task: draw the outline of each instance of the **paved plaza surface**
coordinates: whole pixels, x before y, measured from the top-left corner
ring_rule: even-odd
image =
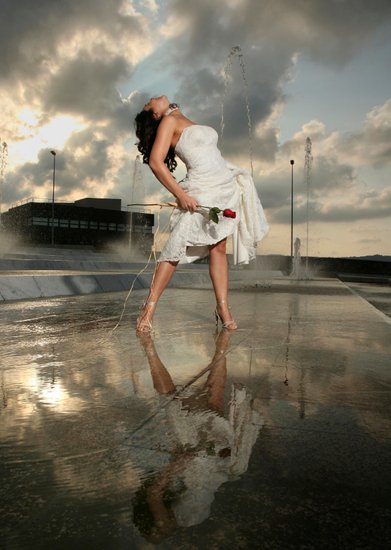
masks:
[[[389,317],[366,301],[363,287],[352,290],[338,280],[292,281],[285,279],[231,291],[231,306],[240,327],[236,332],[215,332],[211,289],[167,289],[156,315],[154,335],[137,337],[134,331],[137,312],[147,292],[139,289],[130,296],[119,328],[112,332],[120,316],[126,292],[3,303],[0,310],[1,406],[0,442],[1,460],[1,549],[151,549],[384,549],[391,546],[391,325]]]

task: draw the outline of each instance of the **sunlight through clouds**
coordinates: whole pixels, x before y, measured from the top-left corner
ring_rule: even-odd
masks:
[[[45,148],[62,149],[69,138],[73,133],[87,127],[87,124],[79,119],[68,115],[62,115],[56,116],[47,123],[41,126],[38,125],[39,117],[35,112],[26,109],[21,114],[19,118],[22,123],[19,130],[20,136],[27,135],[27,139],[16,142],[13,146],[10,152],[10,161],[15,166],[25,162],[31,162],[36,161],[40,150]]]

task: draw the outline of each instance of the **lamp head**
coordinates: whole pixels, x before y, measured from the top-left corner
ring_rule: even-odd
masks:
[[[294,159],[290,160],[290,163],[293,167],[294,163],[294,160],[292,160]]]
[[[53,150],[51,150],[50,153],[54,156],[56,156],[56,152]]]

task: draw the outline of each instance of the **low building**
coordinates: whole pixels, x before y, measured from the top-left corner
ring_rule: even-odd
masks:
[[[54,217],[52,213],[52,203],[31,201],[21,205],[13,207],[1,215],[1,222],[5,230],[17,236],[24,243],[51,243],[53,234],[55,244],[75,244],[92,245],[96,247],[103,247],[108,244],[116,242],[127,242],[131,239],[132,245],[137,247],[143,252],[149,252],[153,241],[153,235],[154,215],[146,213],[121,211],[121,199],[91,198],[86,198],[70,203],[54,203]]]

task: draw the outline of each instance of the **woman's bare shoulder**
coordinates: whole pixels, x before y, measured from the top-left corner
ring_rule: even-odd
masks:
[[[165,116],[159,125],[158,132],[158,136],[171,136],[174,138],[174,142],[176,142],[184,129],[189,126],[195,124],[189,119],[181,114],[175,114]]]
[[[178,125],[178,121],[172,116],[164,116],[159,125],[159,128],[174,130],[176,129]]]

